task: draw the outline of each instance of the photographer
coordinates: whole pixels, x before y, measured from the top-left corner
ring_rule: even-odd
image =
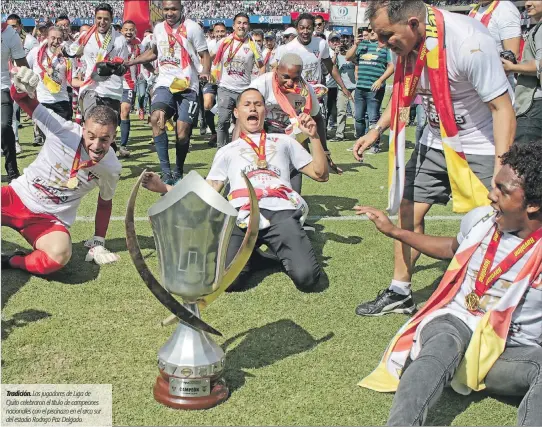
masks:
[[[77,87],[81,82],[79,102],[83,119],[87,110],[96,105],[106,105],[119,112],[123,91],[123,77],[127,69],[123,62],[128,59],[128,47],[125,37],[112,27],[113,11],[109,4],[103,3],[97,6],[95,10],[95,23],[86,33],[81,33],[77,40],[64,50],[68,57],[82,57],[86,65],[86,70],[83,82],[75,81],[74,83]]]
[[[539,138],[542,133],[542,95],[541,82],[542,60],[542,29],[540,28],[542,23],[542,1],[525,1],[525,7],[531,20],[538,23],[535,27],[530,30],[524,47],[521,63],[516,64],[505,59],[501,59],[505,72],[518,73],[515,95],[516,99],[515,104],[517,122],[516,139],[529,141],[531,139]]]

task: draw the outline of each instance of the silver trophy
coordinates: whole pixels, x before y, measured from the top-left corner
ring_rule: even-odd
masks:
[[[140,251],[135,230],[134,213],[135,202],[144,172],[134,187],[128,203],[126,219],[126,234],[127,246],[133,261],[144,282],[158,299],[180,322],[173,335],[158,352],[158,367],[160,372],[154,388],[154,396],[157,401],[173,408],[186,409],[203,409],[212,407],[227,399],[229,392],[222,376],[225,365],[225,356],[222,348],[213,341],[209,334],[222,335],[200,318],[200,309],[208,305],[224,292],[240,273],[251,255],[258,235],[259,215],[258,203],[254,190],[247,177],[243,175],[250,195],[250,221],[243,243],[230,265],[226,266],[226,253],[238,212],[196,172],[192,171],[148,210],[154,236],[161,271],[162,287],[149,270]],[[184,305],[177,301],[171,294],[182,297]]]

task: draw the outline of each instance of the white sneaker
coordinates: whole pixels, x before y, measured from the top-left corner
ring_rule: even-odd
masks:
[[[22,152],[22,148],[19,143],[18,140],[15,145],[16,149],[16,154],[20,154]]]

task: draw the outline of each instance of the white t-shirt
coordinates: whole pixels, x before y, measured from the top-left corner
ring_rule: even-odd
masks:
[[[53,54],[49,48],[47,48],[43,55],[42,62],[43,67],[47,70],[48,64],[47,56],[52,59],[53,76],[55,81],[60,82],[61,88],[59,92],[54,94],[49,91],[44,84],[41,78],[36,90],[38,102],[47,104],[65,101],[71,101],[67,91],[67,64],[67,59],[61,56],[57,56],[53,57]],[[31,50],[27,57],[27,59],[29,66],[36,74],[41,75],[42,70],[39,65],[38,60],[38,54],[40,49],[40,45]]]
[[[252,71],[256,63],[253,51],[250,47],[248,36],[245,41],[238,50],[237,49],[241,41],[233,40],[231,44],[227,47],[223,55],[221,62],[223,66],[220,80],[217,86],[239,93],[248,88],[251,82]],[[237,52],[229,64],[225,65],[230,51],[235,53],[236,49]],[[257,50],[261,54],[259,47],[256,45]],[[225,43],[226,38],[219,43]]]
[[[11,80],[9,72],[9,60],[11,59],[16,60],[24,58],[26,55],[20,38],[17,32],[12,27],[8,25],[1,34],[1,90],[9,89],[11,85]]]
[[[185,48],[188,52],[191,60],[191,65],[188,75],[184,74],[180,66],[181,51],[181,47],[177,41],[175,44],[173,57],[170,54],[168,36],[163,22],[156,25],[154,31],[153,44],[156,45],[158,53],[158,64],[159,73],[156,82],[155,87],[165,87],[169,88],[175,78],[190,78],[190,89],[199,92],[199,76],[198,72],[201,71],[201,64],[198,54],[208,49],[204,33],[200,26],[195,22],[189,19],[185,19],[184,23],[186,28],[186,44]],[[176,32],[180,23],[172,27],[172,31]]]
[[[274,72],[268,72],[259,77],[252,82],[250,87],[259,90],[265,99],[266,111],[266,121],[270,127],[268,131],[275,133],[284,133],[286,127],[290,125],[289,115],[283,111],[275,97],[273,90],[273,86]],[[305,106],[307,100],[303,96],[293,93],[288,93],[286,96],[290,103],[295,109],[299,115]],[[312,98],[312,108],[310,112],[310,116],[315,116],[320,112],[320,107],[316,95],[312,86],[308,85],[311,98]]]
[[[521,19],[519,11],[513,2],[509,1],[501,1],[493,11],[489,22],[487,28],[495,42],[499,53],[501,53],[504,49],[502,41],[513,38],[521,37]],[[476,20],[481,21],[484,13],[490,5],[490,4],[479,8],[475,17]],[[510,74],[508,78],[513,88],[515,86],[514,75]]]
[[[311,41],[308,45],[304,45],[296,38],[285,45],[279,47],[275,56],[275,61],[279,62],[282,57],[285,53],[295,53],[299,55],[303,62],[303,67],[302,76],[309,84],[320,84],[322,77],[322,60],[330,58],[330,54],[328,44],[326,41],[318,37],[312,37]]]
[[[111,148],[102,160],[90,168],[79,170],[77,177],[79,181],[78,187],[72,190],[65,186],[69,178],[75,154],[82,137],[82,127],[71,121],[66,121],[56,114],[47,109],[43,105],[39,105],[34,112],[32,118],[46,136],[45,144],[34,161],[24,171],[22,175],[10,184],[27,208],[36,213],[43,213],[52,214],[68,227],[75,221],[77,209],[83,197],[95,188],[99,186],[100,196],[105,200],[111,200],[115,193],[116,187],[120,177],[121,165],[114,152]],[[82,148],[81,153],[81,161],[89,160],[88,154]]]
[[[493,121],[491,112],[486,103],[508,91],[513,102],[514,94],[505,74],[493,40],[484,26],[471,18],[442,10],[445,24],[445,41],[447,48],[447,64],[450,89],[460,140],[465,154],[494,155]],[[417,91],[422,97],[422,102],[427,115],[428,125],[424,130],[420,143],[438,150],[443,150],[438,117],[433,100],[433,94],[430,87],[427,67],[425,67],[420,79]],[[395,65],[397,57],[392,54]]]
[[[481,313],[472,313],[465,308],[465,297],[475,289],[475,282],[493,233],[493,228],[486,236],[469,261],[464,281],[454,299],[446,306],[432,313],[423,320],[415,335],[419,336],[421,328],[433,318],[446,314],[452,314],[462,320],[474,332],[484,313],[494,307],[504,295],[533,253],[533,247],[507,272],[500,277],[496,282],[480,299],[480,305]],[[508,344],[517,345],[542,345],[542,278],[538,278],[537,283],[528,289],[512,315],[512,320],[507,340]],[[492,207],[479,207],[468,213],[462,220],[457,240],[461,243],[473,227],[492,211]],[[524,240],[508,233],[504,233],[500,241],[491,271]]]
[[[265,69],[266,73],[272,70],[272,64],[276,63],[275,57],[278,47],[275,47],[271,52],[269,59],[265,65]],[[266,58],[269,53],[269,49],[265,48],[262,53],[262,59],[264,62]]]
[[[489,22],[487,28],[495,42],[499,53],[503,51],[504,49],[502,41],[508,39],[519,37],[521,37],[521,19],[519,11],[513,2],[507,1],[500,1],[498,5],[493,11]],[[475,17],[476,20],[481,21],[484,13],[490,5],[490,4],[479,8]]]
[[[102,81],[94,81],[80,89],[80,97],[88,90],[94,90],[99,97],[106,97],[120,101],[122,98],[124,76],[113,75]],[[100,49],[96,40],[96,36],[100,38],[100,43],[104,43],[105,34],[101,34],[96,31],[89,39],[84,48],[82,59],[86,66],[84,78],[85,81],[90,78],[95,69],[97,55]],[[120,57],[126,61],[128,58],[128,48],[126,40],[124,36],[112,28],[112,38],[107,47],[107,59],[111,60],[116,57]],[[69,54],[75,55],[80,45],[76,41],[69,46]]]
[[[24,44],[23,46],[26,54],[28,55],[29,52],[35,47],[40,45],[39,41],[33,36],[32,35],[27,33],[25,37]]]
[[[217,53],[218,49],[218,41],[215,39],[210,39],[212,40],[207,40],[207,44],[209,53],[212,58]]]
[[[271,173],[248,174],[258,169],[256,166],[257,156],[249,144],[240,138],[221,148],[217,152],[214,159],[207,180],[230,181],[230,191],[247,188],[241,173],[242,170],[249,178],[255,189],[265,189],[271,187],[285,186],[291,189],[290,176],[292,168],[299,170],[311,163],[312,159],[311,155],[295,140],[286,135],[280,134],[267,134],[266,143],[266,159],[268,163],[268,169]],[[259,208],[276,211],[296,209],[291,201],[282,198],[266,197],[259,201]],[[241,197],[230,201],[233,207],[238,208],[248,203],[248,197]],[[260,133],[247,135],[259,146]]]

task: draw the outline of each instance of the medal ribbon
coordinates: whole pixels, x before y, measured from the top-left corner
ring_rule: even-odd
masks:
[[[492,14],[498,5],[499,4],[499,0],[494,0],[491,4],[483,14],[480,21],[485,27],[488,27]],[[480,7],[480,4],[477,4],[469,13],[469,17],[475,18],[478,11]]]
[[[480,297],[495,284],[498,279],[512,268],[542,237],[542,227],[528,235],[505,259],[504,259],[493,269],[490,272],[502,235],[502,233],[496,228],[494,232],[480,268],[480,270],[476,279],[474,292]]]
[[[74,159],[72,163],[72,165],[70,173],[70,179],[76,177],[78,171],[87,168],[94,166],[96,162],[89,160],[81,162],[81,153],[83,145],[83,141],[82,139],[76,151]]]
[[[245,40],[243,40],[234,35],[232,41],[230,45],[230,49],[225,62],[224,65],[225,66],[229,65],[234,58],[237,53],[244,44]],[[234,51],[233,48],[235,41],[239,41],[239,43],[237,47]]]
[[[264,60],[264,64],[266,67],[269,61],[271,56],[275,49],[271,50],[269,50]]]
[[[265,148],[266,140],[266,132],[262,131],[260,135],[259,146],[258,146],[252,141],[250,137],[243,133],[240,134],[240,136],[243,140],[249,144],[256,154],[258,158],[258,160],[262,161],[266,161],[266,152]]]
[[[177,31],[173,31],[172,27],[164,20],[164,28],[168,36],[169,48],[171,54],[174,55],[174,48],[176,43],[180,44],[181,50],[181,68],[184,69],[190,65],[190,59],[189,54],[184,45],[182,37],[187,38],[187,34],[186,27],[184,21],[177,29]]]
[[[38,65],[41,70],[40,77],[42,81],[48,90],[53,94],[58,93],[61,88],[61,82],[55,81],[53,78],[52,73],[50,74],[43,65],[43,57],[45,54],[47,61],[47,65],[49,69],[53,69],[53,65],[52,61],[47,52],[48,46],[46,42],[44,45],[40,47],[37,57]],[[60,61],[60,54],[58,57]]]

